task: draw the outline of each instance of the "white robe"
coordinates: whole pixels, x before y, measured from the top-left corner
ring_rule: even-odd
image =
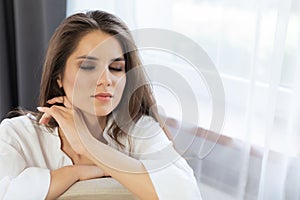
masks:
[[[59,137],[57,128],[51,131],[35,122],[30,115],[3,120],[0,126],[0,199],[9,199],[13,200],[20,199],[45,199],[49,189],[50,183],[50,170],[54,170],[69,165],[73,165],[71,160],[61,149],[61,142]],[[124,138],[120,140],[125,145],[125,149],[120,151],[126,154],[140,160],[143,164],[148,172],[159,198],[164,200],[175,199],[202,199],[192,170],[187,163],[173,148],[173,146],[157,123],[151,117],[145,116],[139,120],[137,124],[130,129],[129,134],[133,137],[131,153],[129,155],[129,144],[127,139]],[[103,136],[110,147],[120,150],[116,142],[110,138],[105,128]]]

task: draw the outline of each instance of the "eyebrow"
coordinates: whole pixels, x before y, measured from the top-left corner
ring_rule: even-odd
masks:
[[[95,60],[100,60],[96,57],[88,56],[80,56],[76,58],[78,59],[82,59]]]
[[[100,60],[96,57],[88,56],[81,56],[77,57],[77,59],[81,59],[94,60]],[[117,57],[119,58],[114,58],[109,61],[113,62],[120,61],[124,61],[126,60],[122,57]]]

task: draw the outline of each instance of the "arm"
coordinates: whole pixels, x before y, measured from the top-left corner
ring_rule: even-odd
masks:
[[[133,193],[142,199],[158,199],[155,189],[148,174],[143,165],[139,160],[130,157],[100,142],[93,137],[81,118],[78,121],[78,117],[70,104],[65,107],[55,105],[49,108],[47,107],[38,107],[39,112],[45,112],[39,123],[45,124],[51,117],[55,118],[72,148],[75,152],[86,157],[92,161],[105,172],[117,180]],[[81,141],[84,137],[85,144],[93,146],[92,155],[86,148]],[[100,158],[93,157],[95,152],[102,152]],[[56,98],[56,100],[61,100],[60,98]],[[81,137],[77,134],[83,134]]]
[[[136,159],[128,156],[96,141],[87,143],[84,141],[87,151],[85,155],[90,156],[91,160],[100,167],[107,171],[108,173],[141,199],[191,199],[200,200],[201,198],[200,192],[192,170],[185,161],[174,149],[169,140],[164,140],[165,134],[163,132],[145,142],[135,143],[139,145],[136,146]],[[106,152],[100,154],[96,152]]]
[[[22,148],[20,142],[16,139],[19,138],[18,129],[14,125],[21,127],[25,124],[21,119],[17,119],[12,125],[10,120],[5,120],[1,123],[0,128],[0,199],[21,199],[25,197],[32,199],[44,199],[46,195],[49,185],[50,179],[50,175],[49,170],[37,167],[29,166],[22,152]],[[21,128],[24,132],[25,128]]]
[[[65,107],[60,106],[44,107],[37,108],[44,114],[40,122],[46,123],[51,117],[55,118],[74,151],[88,158],[103,170],[117,180],[133,193],[141,199],[159,199],[157,198],[171,199],[167,197],[174,197],[178,200],[177,194],[181,194],[179,198],[194,197],[189,199],[201,199],[199,191],[191,170],[188,166],[186,162],[180,162],[184,164],[174,166],[174,162],[179,159],[182,159],[170,144],[170,142],[157,123],[154,126],[155,130],[160,132],[154,132],[148,128],[142,131],[140,136],[143,141],[139,142],[142,150],[134,152],[143,154],[142,156],[130,157],[96,140],[90,133],[79,113],[69,105]],[[169,185],[175,185],[177,189],[184,185],[185,191],[183,192],[176,190],[175,195],[171,193],[168,188]],[[162,179],[156,178],[151,174],[162,175],[167,172]],[[189,192],[189,185],[192,185],[192,192]],[[163,190],[168,190],[168,194],[160,192]],[[155,173],[159,171],[163,173]]]
[[[104,176],[104,172],[96,166],[90,165],[74,165],[70,166],[66,166],[50,172],[51,178],[49,190],[46,199],[54,199],[58,197],[63,193],[72,185],[76,182],[79,181],[84,180],[101,177]]]
[[[78,177],[77,176],[73,171],[74,171],[72,166],[65,166],[67,167],[63,167],[56,170],[51,171],[50,174],[51,178],[50,185],[46,199],[54,199],[61,195],[64,192],[73,184],[77,181],[78,181]]]
[[[133,158],[126,155],[101,143],[95,139],[84,134],[80,138],[86,150],[83,154],[121,183],[141,199],[197,199],[197,200],[201,199],[201,195],[192,170],[181,156],[177,153],[159,125],[152,120],[144,120],[149,125],[144,129],[139,129],[139,131],[132,130],[131,133],[134,139],[133,144]],[[175,190],[170,190],[171,187]]]
[[[18,152],[14,147],[0,140],[0,199],[21,199],[25,197],[32,199],[44,199],[48,190],[50,179],[50,174],[48,169],[46,169],[35,167],[26,167],[27,164],[24,158]]]
[[[98,141],[91,138],[89,141],[88,149],[83,154],[88,157],[98,166],[102,169],[112,177],[117,180],[129,190],[134,194],[141,199],[158,199],[158,196],[147,171],[142,163],[138,160],[128,156],[108,146],[103,144]],[[95,152],[106,152],[101,154]],[[95,153],[89,153],[93,151]]]
[[[31,199],[44,199],[48,193],[47,199],[53,199],[58,196],[70,187],[74,183],[79,180],[83,180],[100,177],[104,175],[103,171],[94,165],[82,165],[70,166],[51,171],[43,166],[28,164],[27,157],[22,153],[24,149],[22,145],[23,140],[18,140],[15,138],[19,138],[17,131],[12,124],[3,122],[0,126],[0,199],[21,199],[25,197]],[[27,133],[25,129],[21,129],[23,134]],[[17,125],[22,126],[22,123]]]

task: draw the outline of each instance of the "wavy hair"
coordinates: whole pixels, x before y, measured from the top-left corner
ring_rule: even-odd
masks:
[[[128,28],[122,20],[111,14],[103,11],[90,11],[86,13],[80,13],[72,15],[65,19],[56,30],[50,40],[47,51],[44,64],[40,87],[39,106],[50,106],[46,101],[58,96],[65,96],[64,90],[58,86],[57,80],[60,75],[63,77],[66,62],[70,55],[73,53],[82,37],[91,32],[97,30],[102,31],[112,36],[116,36],[123,50],[125,61],[125,73],[134,68],[138,68],[138,70],[132,70],[132,77],[127,79],[123,95],[119,104],[115,109],[119,113],[113,116],[115,118],[109,128],[108,135],[114,140],[123,148],[125,146],[119,141],[119,137],[126,136],[126,132],[132,124],[132,122],[137,122],[144,114],[153,117],[161,126],[170,139],[169,133],[162,123],[157,111],[156,101],[155,101],[150,84],[144,84],[136,89],[139,81],[148,79],[142,68],[142,64],[135,46],[134,41],[130,33]],[[53,128],[58,126],[57,122],[53,119],[49,123],[49,127]],[[123,114],[126,110],[129,114],[131,119],[126,119]],[[42,114],[40,112],[37,117],[39,121]]]

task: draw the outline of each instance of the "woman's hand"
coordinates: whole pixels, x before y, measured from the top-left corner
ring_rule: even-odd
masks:
[[[98,167],[94,165],[74,165],[73,168],[75,169],[73,169],[78,178],[79,181],[87,180],[91,179],[98,178],[106,176],[110,176]]]
[[[90,133],[88,129],[80,117],[81,117],[80,113],[74,109],[72,105],[65,95],[62,97],[56,97],[47,101],[47,103],[52,104],[59,103],[64,105],[66,107],[55,105],[48,107],[39,107],[37,108],[39,111],[44,113],[40,119],[39,123],[46,125],[50,120],[53,117],[58,123],[63,135],[68,141],[70,145],[75,152],[80,155],[85,154],[86,150],[80,139],[79,132],[84,133],[88,137]]]
[[[98,178],[105,176],[109,176],[106,173],[96,166],[94,165],[74,165],[70,166],[66,166],[55,170],[50,171],[51,178],[49,190],[47,195],[46,200],[51,199],[55,199],[58,197],[63,193],[72,185],[76,182],[79,181],[91,179]]]

